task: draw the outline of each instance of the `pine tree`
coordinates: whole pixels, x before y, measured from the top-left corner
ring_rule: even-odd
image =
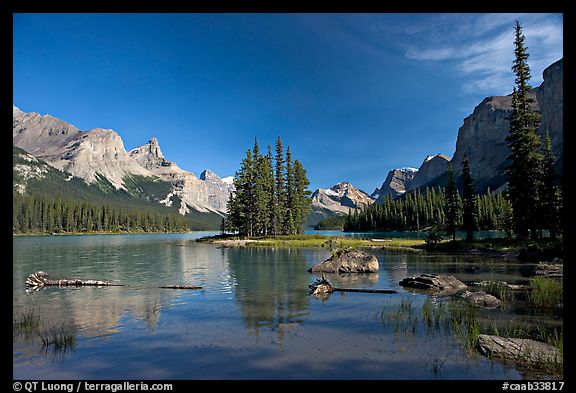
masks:
[[[533,239],[538,237],[538,210],[541,172],[540,172],[542,156],[540,152],[540,140],[536,132],[539,125],[540,115],[529,106],[534,101],[527,95],[531,88],[528,82],[530,78],[530,70],[527,62],[528,56],[527,49],[524,44],[525,37],[522,32],[520,24],[516,21],[515,30],[514,52],[515,58],[512,69],[515,74],[515,85],[512,96],[512,112],[510,120],[510,132],[506,139],[510,146],[511,152],[510,156],[511,164],[507,171],[509,186],[509,193],[513,211],[514,227],[517,239],[523,240],[528,237],[529,230]]]
[[[268,145],[268,150],[266,155],[264,158],[264,164],[262,176],[264,177],[264,181],[266,192],[268,195],[266,213],[267,211],[266,228],[266,235],[274,235],[276,232],[276,208],[277,200],[275,190],[275,183],[273,163],[273,158],[270,145]]]
[[[297,233],[304,233],[304,227],[311,210],[311,197],[310,199],[311,192],[307,189],[310,183],[306,176],[306,171],[299,160],[294,160],[294,177],[295,203],[294,224]]]
[[[478,224],[477,219],[477,201],[471,176],[469,162],[467,155],[465,155],[462,164],[463,197],[463,228],[466,233],[466,241],[473,241],[473,233],[477,228]]]
[[[555,161],[555,157],[552,150],[552,146],[549,132],[547,131],[545,136],[542,166],[541,199],[540,220],[544,228],[549,230],[551,239],[555,239],[557,235],[559,218],[558,213],[558,205],[557,188],[555,185],[555,170],[554,165]]]
[[[455,182],[453,172],[452,165],[453,164],[449,163],[447,171],[447,184],[445,192],[445,204],[446,226],[446,230],[447,234],[452,236],[452,240],[455,241],[456,239],[456,234],[458,215],[458,193]]]
[[[241,169],[235,173],[233,183],[236,191],[231,195],[227,205],[229,228],[238,232],[240,236],[252,236],[254,229],[254,214],[255,210],[254,197],[254,186],[253,167],[252,152],[248,148],[246,155],[241,164]]]
[[[283,220],[283,234],[295,234],[294,217],[296,204],[295,200],[294,179],[293,165],[291,151],[289,145],[286,152],[286,156],[285,167],[286,168],[285,175],[285,181],[286,201]]]
[[[275,169],[275,199],[274,220],[273,225],[274,231],[274,235],[282,233],[283,215],[286,205],[285,190],[284,186],[285,182],[284,171],[285,170],[284,163],[284,155],[282,142],[279,135],[276,142]]]
[[[253,160],[254,164],[253,175],[254,190],[253,194],[254,202],[254,222],[253,235],[266,235],[268,216],[267,207],[268,209],[268,200],[270,196],[267,190],[268,183],[267,185],[265,157],[260,154],[257,141],[255,141],[253,152]]]

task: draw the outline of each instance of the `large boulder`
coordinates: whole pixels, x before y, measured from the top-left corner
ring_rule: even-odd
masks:
[[[481,354],[493,358],[499,358],[505,360],[510,360],[515,362],[533,365],[544,364],[561,364],[563,361],[562,353],[555,347],[549,344],[528,339],[512,338],[508,338],[492,335],[480,334],[478,340],[478,349]]]
[[[376,257],[360,250],[338,250],[328,259],[311,267],[307,272],[322,273],[373,273],[379,271],[379,264]]]
[[[483,291],[473,292],[467,291],[462,294],[462,298],[466,300],[475,306],[489,309],[496,308],[501,305],[501,301],[498,298]]]
[[[438,292],[451,292],[466,288],[466,284],[452,276],[425,273],[418,276],[414,276],[405,278],[399,282],[399,285],[403,287]]]

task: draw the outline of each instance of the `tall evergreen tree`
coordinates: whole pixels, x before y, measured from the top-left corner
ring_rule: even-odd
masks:
[[[285,177],[286,202],[283,221],[283,233],[288,234],[294,234],[295,232],[294,218],[296,203],[295,199],[294,180],[294,175],[292,157],[290,148],[288,145],[286,153],[285,169],[286,167]]]
[[[233,182],[236,192],[231,195],[227,206],[229,227],[231,230],[238,231],[239,235],[244,236],[253,236],[255,227],[255,203],[254,192],[255,188],[254,179],[254,165],[252,157],[252,152],[248,148],[246,155],[241,164],[241,169],[235,173]]]
[[[458,193],[453,173],[452,165],[453,164],[449,163],[447,171],[447,184],[445,192],[445,204],[446,226],[446,230],[447,234],[451,235],[454,242],[456,239],[456,235],[458,216]]]
[[[255,141],[253,151],[254,171],[253,169],[254,199],[254,224],[253,235],[263,235],[267,234],[269,215],[267,210],[268,208],[270,195],[268,190],[269,182],[265,157],[261,155],[257,141]]]
[[[268,193],[267,208],[266,207],[267,215],[267,224],[266,235],[275,235],[277,226],[276,211],[277,199],[275,189],[275,182],[272,151],[270,145],[268,145],[268,150],[264,162],[264,168],[262,176],[265,177],[266,192]]]
[[[555,167],[554,169],[555,157],[552,148],[549,132],[547,131],[545,136],[542,166],[541,198],[540,221],[543,225],[544,228],[549,230],[551,238],[555,239],[558,233],[559,212],[558,205],[558,191],[555,185]]]
[[[529,231],[534,240],[538,235],[538,212],[541,171],[540,173],[542,155],[540,151],[540,140],[536,131],[539,127],[540,115],[529,106],[534,100],[527,95],[531,88],[528,82],[530,78],[530,70],[527,61],[529,56],[524,43],[525,39],[520,24],[516,21],[514,48],[515,59],[512,69],[515,74],[515,85],[512,96],[512,112],[510,120],[510,132],[506,139],[511,149],[510,159],[511,164],[507,171],[509,186],[509,193],[513,211],[513,218],[516,237],[521,240],[528,237]]]
[[[294,160],[294,179],[295,201],[296,199],[294,219],[295,228],[297,233],[304,233],[304,227],[311,210],[311,193],[308,189],[309,181],[306,175],[306,171],[299,160]]]
[[[469,160],[465,153],[462,165],[463,197],[463,228],[466,233],[466,240],[471,241],[473,240],[473,233],[477,228],[478,225],[477,220],[477,201],[472,179],[470,172]]]
[[[278,234],[282,233],[283,220],[286,203],[285,190],[284,186],[285,184],[284,169],[285,171],[284,162],[284,154],[282,142],[279,135],[276,142],[275,159],[275,204],[273,228],[274,228],[274,234]]]

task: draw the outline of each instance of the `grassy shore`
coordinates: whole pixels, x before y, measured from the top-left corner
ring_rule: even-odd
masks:
[[[316,234],[303,234],[299,235],[268,237],[241,237],[233,235],[220,235],[202,238],[196,241],[216,244],[227,247],[254,247],[287,248],[312,247],[343,248],[347,247],[362,248],[374,248],[397,249],[415,252],[433,252],[453,254],[474,254],[504,256],[517,256],[524,259],[543,260],[550,260],[555,257],[562,257],[563,253],[562,240],[553,241],[548,239],[536,242],[532,241],[518,241],[506,239],[480,239],[469,242],[463,240],[451,241],[445,240],[433,245],[427,244],[424,240],[414,239],[363,239],[347,237],[333,237]]]
[[[346,237],[333,237],[314,234],[315,235],[298,235],[267,237],[255,237],[245,238],[232,235],[221,235],[203,238],[196,240],[199,242],[206,242],[229,247],[252,247],[285,248],[319,247],[334,248],[344,248],[348,247],[361,248],[376,248],[399,249],[417,252],[422,252],[425,250],[417,247],[425,244],[424,240],[412,239],[361,239]]]

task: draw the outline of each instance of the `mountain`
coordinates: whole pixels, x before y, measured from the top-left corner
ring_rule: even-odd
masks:
[[[323,219],[331,216],[348,214],[348,210],[361,209],[371,204],[375,201],[367,193],[355,187],[350,182],[341,182],[328,189],[317,189],[312,195],[312,212],[307,222],[307,226],[313,226]]]
[[[375,190],[371,197],[375,199],[377,203],[383,203],[386,196],[391,195],[394,199],[405,193],[409,184],[410,184],[418,172],[418,169],[407,167],[398,169],[394,169],[389,172],[381,187]]]
[[[25,113],[13,105],[13,144],[61,171],[65,171],[90,183],[98,182],[102,176],[111,183],[114,188],[128,190],[127,181],[134,181],[134,176],[140,176],[146,178],[152,175],[145,170],[129,157],[124,148],[122,140],[118,134],[112,130],[97,128],[87,131],[82,131],[74,126],[48,114],[42,116],[37,113]]]
[[[169,182],[172,186],[171,194],[179,197],[182,203],[179,209],[181,214],[186,214],[190,208],[202,212],[215,212],[221,215],[225,214],[229,195],[233,190],[233,186],[225,182],[212,171],[205,170],[198,179],[194,173],[182,169],[175,163],[166,159],[163,155],[157,138],[152,138],[148,143],[129,151],[128,155],[140,165],[154,175],[165,181]],[[169,199],[163,202],[170,203]]]
[[[411,182],[409,183],[406,191],[410,191],[414,189],[422,187],[437,177],[445,173],[448,167],[450,161],[449,157],[443,154],[437,154],[433,156],[428,155],[424,160],[418,170]]]
[[[493,96],[485,98],[464,121],[458,132],[456,148],[452,162],[456,176],[460,174],[464,153],[469,157],[471,173],[477,192],[483,192],[489,187],[493,190],[501,189],[506,183],[505,169],[509,164],[508,158],[510,150],[506,140],[510,127],[509,118],[511,114],[511,95],[506,96]],[[538,87],[531,90],[529,94],[534,100],[531,107],[541,113],[541,125],[538,133],[543,136],[549,128],[553,150],[557,158],[557,173],[561,175],[563,171],[562,161],[563,155],[562,149],[563,143],[563,58],[548,67],[543,71],[543,83]]]
[[[20,155],[14,169],[16,175],[20,181],[15,191],[27,192],[27,179],[34,175],[36,180],[41,180],[45,166],[34,165],[33,158],[58,171],[67,178],[82,179],[92,193],[97,189],[111,195],[120,195],[124,198],[133,198],[161,206],[176,207],[180,214],[216,226],[226,209],[226,202],[233,187],[208,170],[202,179],[197,178],[194,174],[181,169],[175,163],[165,159],[155,138],[145,145],[127,152],[120,136],[113,130],[98,128],[87,131],[83,131],[62,120],[47,114],[43,116],[33,112],[27,113],[13,105],[13,144],[24,151],[27,155]],[[40,181],[42,189],[51,189],[50,181],[60,184],[61,180],[52,170],[49,177]],[[101,197],[95,193],[94,197]]]

